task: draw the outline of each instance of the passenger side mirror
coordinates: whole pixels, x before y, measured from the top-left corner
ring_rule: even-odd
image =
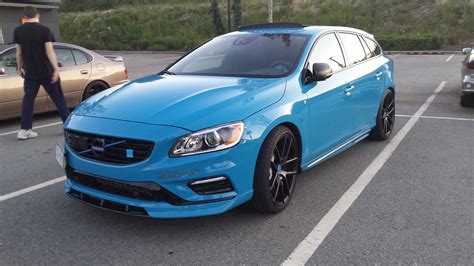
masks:
[[[463,48],[462,52],[464,53],[462,54],[468,54],[472,52],[472,48]]]
[[[5,68],[1,67],[0,70],[0,75],[4,75],[6,72]]]
[[[312,81],[323,81],[329,79],[332,75],[332,69],[330,65],[326,63],[314,63],[313,66],[313,74]]]

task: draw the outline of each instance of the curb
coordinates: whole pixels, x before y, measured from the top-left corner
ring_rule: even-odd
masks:
[[[385,51],[385,53],[389,55],[396,54],[417,55],[435,55],[454,54],[462,54],[462,51],[440,51],[434,50],[432,51]]]
[[[186,52],[178,51],[128,51],[130,50],[125,51],[121,51],[105,50],[92,50],[95,52],[99,54],[179,54],[181,55],[185,53]]]

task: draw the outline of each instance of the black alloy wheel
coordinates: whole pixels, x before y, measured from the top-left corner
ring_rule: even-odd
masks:
[[[370,138],[376,140],[384,140],[388,139],[393,131],[395,122],[395,101],[394,92],[391,90],[386,90],[382,99],[379,109],[375,128],[371,131]]]
[[[290,129],[284,127],[278,127],[271,132],[265,141],[262,147],[257,162],[254,179],[254,191],[253,204],[258,211],[265,213],[276,213],[282,211],[289,204],[295,187],[297,173],[298,175],[300,161],[299,154],[299,145]]]

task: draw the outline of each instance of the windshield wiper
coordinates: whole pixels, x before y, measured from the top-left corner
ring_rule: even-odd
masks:
[[[157,74],[161,75],[165,74],[172,75],[176,75],[176,73],[166,70],[164,70],[159,73]]]

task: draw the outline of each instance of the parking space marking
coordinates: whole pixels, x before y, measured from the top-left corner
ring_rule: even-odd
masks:
[[[363,191],[375,176],[388,160],[416,123],[447,83],[443,80],[433,93],[410,119],[377,156],[351,186],[305,238],[299,244],[282,264],[287,265],[304,265],[311,257],[334,227]]]
[[[12,198],[14,198],[27,193],[43,188],[66,180],[66,176],[63,176],[58,178],[41,183],[27,188],[23,189],[4,195],[0,196],[0,202],[2,202]]]
[[[394,58],[400,56],[400,54],[393,54],[395,55],[390,55],[391,58]]]
[[[446,62],[449,62],[454,56],[454,54],[453,54],[447,58]]]
[[[467,121],[474,122],[474,119],[469,118],[465,118],[449,117],[430,116],[429,116],[420,116],[420,118],[427,119],[433,119],[446,120],[463,121]],[[396,117],[405,117],[409,118],[414,116],[410,115],[405,115],[399,114],[401,115],[396,115]]]
[[[38,129],[52,126],[60,124],[62,124],[62,122],[55,122],[57,123],[52,123],[39,126],[35,127],[32,128],[34,129]],[[15,134],[19,132],[19,130],[16,130],[14,131],[2,133],[0,133],[0,136],[11,135],[11,134]]]

